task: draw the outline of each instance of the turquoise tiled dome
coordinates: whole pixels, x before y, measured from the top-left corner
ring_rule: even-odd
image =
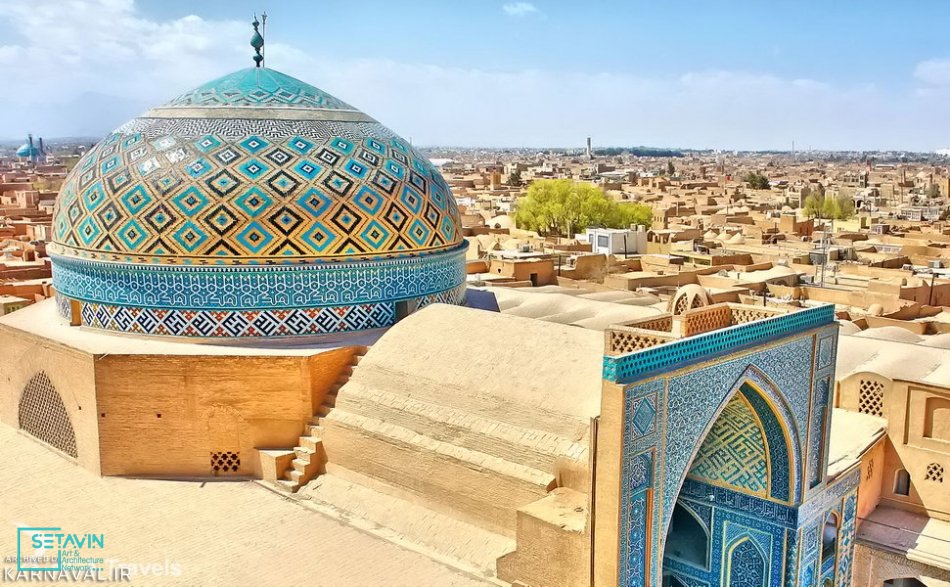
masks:
[[[85,302],[83,324],[124,331],[195,336],[258,336],[260,329],[236,328],[222,324],[234,312],[347,308],[348,319],[318,326],[308,319],[305,327],[278,320],[288,334],[359,329],[384,325],[394,319],[394,304],[404,300],[420,306],[429,301],[458,301],[464,280],[463,241],[456,204],[439,170],[395,133],[350,105],[306,83],[268,68],[247,68],[206,83],[121,126],[88,152],[66,178],[54,212],[52,244],[54,283],[62,298]],[[154,311],[216,313],[211,330],[165,323]],[[124,316],[122,309],[149,309],[149,318]]]
[[[40,151],[36,146],[32,146],[28,143],[24,143],[15,152],[17,157],[25,158],[38,157],[41,155]]]

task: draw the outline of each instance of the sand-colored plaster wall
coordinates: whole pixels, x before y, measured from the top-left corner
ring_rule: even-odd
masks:
[[[293,447],[323,396],[352,358],[352,348],[344,348],[312,356],[145,356],[111,355],[100,358],[96,364],[96,382],[99,399],[98,417],[100,432],[103,475],[210,476],[211,452],[240,451],[240,469],[235,474],[261,477],[257,449]]]
[[[932,517],[950,521],[950,436],[947,429],[950,421],[950,389],[890,379],[874,373],[858,372],[840,381],[838,389],[838,405],[842,408],[858,412],[861,406],[859,399],[862,382],[879,382],[883,387],[883,415],[888,421],[888,441],[884,451],[881,486],[881,500],[890,506],[921,512],[925,511]],[[909,495],[902,495],[895,492],[896,477],[901,470],[907,470],[911,479]],[[942,482],[927,474],[933,467],[942,467]]]
[[[31,334],[0,324],[0,360],[4,366],[0,380],[0,421],[14,428],[19,428],[18,412],[20,399],[27,384],[34,375],[45,372],[62,399],[75,434],[79,464],[98,474],[100,468],[98,428],[96,420],[97,406],[95,391],[94,357],[89,354]]]

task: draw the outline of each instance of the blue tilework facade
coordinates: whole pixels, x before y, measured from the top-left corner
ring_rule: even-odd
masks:
[[[353,110],[353,107],[330,95],[299,80],[271,69],[251,67],[234,72],[206,83],[171,100],[168,105],[179,106],[224,107],[251,106],[280,107],[308,107],[332,110]]]
[[[624,411],[621,477],[619,586],[659,585],[663,574],[672,574],[687,584],[728,585],[730,564],[741,566],[745,580],[772,587],[799,585],[811,561],[815,580],[821,575],[807,542],[808,526],[816,526],[823,513],[842,506],[846,493],[856,491],[856,472],[830,486],[825,483],[830,394],[823,383],[833,380],[837,330],[831,306],[822,306],[705,334],[619,357],[604,357],[605,380],[622,385]],[[698,454],[727,407],[739,397],[755,416],[767,446],[768,490],[734,481],[742,477],[739,461],[727,458],[728,450],[717,454],[722,471],[714,474],[693,469]],[[694,512],[707,511],[713,551],[709,568],[699,569],[663,555],[670,517],[677,500],[689,504]],[[841,541],[841,561],[850,561],[851,542]],[[650,457],[649,479],[643,480],[643,458]],[[752,572],[760,560],[764,565],[759,576]]]
[[[57,291],[66,296],[83,301],[112,305],[157,308],[180,308],[194,310],[278,309],[360,304],[411,299],[455,289],[465,281],[464,250],[456,250],[414,258],[331,264],[307,264],[295,266],[157,266],[108,263],[54,256],[53,275]]]
[[[118,332],[147,335],[185,337],[220,337],[229,338],[306,336],[359,331],[392,326],[396,318],[396,303],[389,302],[321,307],[249,310],[188,310],[118,306],[96,303],[80,302],[81,325]],[[449,290],[416,298],[417,309],[436,302],[459,305],[464,303],[465,285]],[[56,296],[61,316],[71,317],[69,299],[64,296]]]

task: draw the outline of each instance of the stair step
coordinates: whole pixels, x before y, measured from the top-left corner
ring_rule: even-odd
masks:
[[[280,490],[284,492],[291,493],[295,492],[299,487],[299,483],[290,480],[284,479],[279,479],[275,481],[275,486]]]
[[[297,458],[309,464],[313,455],[316,451],[304,446],[297,446],[293,448]]]
[[[309,460],[304,460],[300,458],[295,458],[292,462],[293,467],[296,471],[300,471],[301,473],[305,473],[307,469],[310,464]]]
[[[300,485],[304,482],[300,479],[304,477],[304,473],[300,471],[296,470],[292,470],[289,474],[290,478],[296,485]]]
[[[311,434],[310,436],[299,436],[300,446],[313,452],[317,451],[319,445],[323,442],[318,434],[321,432],[322,428],[318,426],[309,426]]]

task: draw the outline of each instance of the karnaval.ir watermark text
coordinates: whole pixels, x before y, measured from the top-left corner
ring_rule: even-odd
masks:
[[[128,582],[137,576],[163,576],[176,577],[181,575],[181,569],[178,564],[167,560],[162,563],[137,564],[106,557],[106,541],[104,535],[91,533],[79,534],[62,532],[60,527],[27,527],[20,525],[17,529],[17,557],[6,557],[3,561],[7,564],[0,573],[0,578],[3,582],[30,581],[91,582]]]

